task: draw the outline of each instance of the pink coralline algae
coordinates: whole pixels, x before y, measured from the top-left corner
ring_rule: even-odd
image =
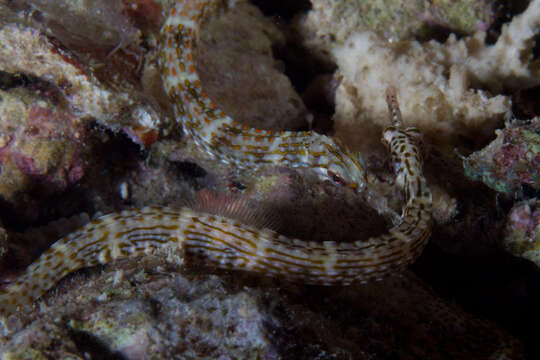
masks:
[[[536,265],[540,266],[540,201],[533,199],[531,200],[523,201],[516,204],[511,210],[508,216],[503,244],[504,247],[513,254],[524,258],[533,261]]]
[[[474,180],[480,180],[493,189],[500,192],[510,194],[520,191],[523,185],[528,186],[536,190],[540,190],[540,118],[535,118],[526,123],[515,121],[508,124],[505,129],[497,131],[497,138],[483,149],[472,154],[464,160],[465,175]]]
[[[23,136],[18,139],[22,152],[13,154],[15,162],[21,171],[30,176],[40,176],[47,182],[55,185],[64,190],[69,183],[79,181],[83,174],[82,164],[78,156],[80,152],[80,145],[79,140],[84,129],[74,124],[75,117],[59,111],[55,112],[47,108],[35,106],[30,109],[29,116],[29,122],[22,132]],[[58,159],[48,158],[45,164],[40,157],[45,149],[39,148],[39,152],[34,149],[25,153],[26,148],[30,149],[32,145],[39,145],[35,142],[45,142],[49,147],[52,142],[54,148],[50,149],[48,153],[56,153],[56,148],[69,149],[73,151],[64,151]]]
[[[25,184],[29,186],[37,186],[48,191],[63,191],[70,185],[80,180],[84,174],[84,163],[82,159],[82,142],[85,136],[85,129],[75,116],[61,110],[55,110],[37,105],[31,105],[28,110],[25,121],[15,128],[9,129],[1,128],[5,143],[0,150],[0,165],[3,171],[0,175],[0,193],[6,198],[11,198],[16,192],[25,190]],[[3,124],[13,125],[13,119],[5,118]],[[19,183],[21,187],[12,187],[14,182]]]
[[[13,76],[20,74],[46,84],[56,93],[56,98],[62,101],[51,105],[61,105],[63,109],[73,114],[87,124],[92,121],[114,132],[125,131],[135,142],[148,147],[159,135],[167,133],[171,124],[168,117],[164,115],[153,99],[137,84],[141,80],[136,68],[142,64],[145,50],[141,48],[134,49],[132,53],[138,56],[120,56],[120,51],[112,52],[112,48],[104,43],[103,46],[109,50],[109,56],[101,57],[95,52],[75,52],[56,38],[45,35],[40,29],[26,28],[16,24],[8,24],[0,29],[0,71]],[[47,102],[51,97],[42,96]],[[145,76],[151,78],[151,74]]]

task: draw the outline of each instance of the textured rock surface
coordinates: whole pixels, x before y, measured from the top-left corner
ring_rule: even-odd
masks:
[[[496,132],[497,138],[483,149],[472,154],[463,160],[465,173],[470,179],[481,181],[491,188],[499,192],[508,194],[519,193],[522,186],[528,186],[535,190],[540,190],[540,118],[535,118],[526,122],[514,121],[506,124],[506,128]]]
[[[516,203],[510,211],[508,216],[503,244],[504,247],[513,254],[529,260],[540,266],[540,204],[536,199]]]
[[[382,359],[391,355],[403,359],[429,358],[434,359],[463,359],[511,356],[520,358],[522,349],[511,338],[488,323],[470,317],[454,306],[440,300],[416,278],[410,274],[372,285],[336,289],[296,286],[264,279],[256,279],[237,275],[202,275],[208,270],[198,266],[187,272],[155,258],[148,258],[141,261],[127,261],[106,268],[101,274],[77,275],[65,281],[55,295],[47,297],[36,310],[11,324],[13,333],[8,341],[3,342],[1,353],[5,358],[22,359],[31,354],[35,357],[65,358],[69,355],[83,358],[84,351],[94,356],[103,353],[129,359],[166,359],[177,356],[195,358],[298,359],[330,358],[339,359]],[[24,330],[14,330],[23,324]]]
[[[479,30],[486,30],[494,19],[493,1],[457,0],[458,1],[438,0],[429,2],[413,0],[406,3],[391,0],[345,1],[313,0],[312,5],[312,10],[304,17],[300,19],[299,25],[307,43],[318,51],[329,53],[336,44],[341,45],[352,33],[360,31],[372,31],[394,41],[408,40],[414,38],[430,37],[444,29],[450,32],[461,34],[471,34]]]
[[[79,181],[84,175],[86,164],[84,157],[84,146],[86,131],[82,119],[67,111],[63,111],[53,103],[35,96],[34,92],[23,89],[12,91],[0,91],[0,165],[2,169],[0,176],[0,194],[5,200],[14,201],[17,194],[25,192],[38,185],[42,191],[53,192],[65,191],[69,186]]]
[[[93,120],[110,129],[117,131],[123,129],[133,136],[134,140],[144,145],[150,145],[152,141],[145,141],[150,133],[155,133],[154,137],[169,130],[170,122],[141,91],[128,83],[120,76],[106,84],[99,80],[98,71],[84,63],[71,51],[67,49],[53,39],[46,36],[39,30],[14,24],[6,24],[0,31],[0,71],[12,74],[24,74],[47,84],[56,94],[67,110],[77,114],[83,120]]]
[[[258,128],[279,130],[286,129],[298,129],[307,126],[306,117],[306,110],[301,99],[292,86],[289,79],[282,73],[279,62],[273,58],[272,46],[283,46],[284,36],[270,20],[265,18],[257,8],[245,2],[240,2],[222,17],[203,28],[197,56],[201,82],[210,96],[220,108],[242,124]]]
[[[142,35],[140,30],[132,24],[130,20],[124,13],[124,4],[120,1],[92,0],[73,1],[51,0],[39,0],[29,1],[23,0],[11,5],[13,10],[21,11],[43,30],[48,31],[63,42],[66,46],[73,47],[84,45],[88,48],[94,47],[107,47],[109,51],[118,46],[122,47],[130,43],[138,42]],[[152,14],[148,13],[149,17],[152,18]]]

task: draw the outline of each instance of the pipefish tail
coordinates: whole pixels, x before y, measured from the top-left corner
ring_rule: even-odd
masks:
[[[269,229],[261,228],[222,216],[188,208],[150,207],[122,211],[101,217],[56,242],[33,263],[11,284],[0,290],[0,315],[6,317],[30,305],[67,274],[81,268],[110,262],[121,258],[144,256],[166,248],[182,248],[185,256],[199,255],[216,268],[247,271],[305,283],[327,285],[344,285],[378,279],[401,271],[418,257],[428,240],[431,226],[431,193],[422,172],[422,161],[418,144],[420,134],[417,129],[403,127],[396,92],[390,87],[386,95],[392,125],[383,131],[383,140],[388,146],[396,179],[396,185],[403,189],[405,199],[399,223],[380,236],[348,243],[316,242],[289,238]],[[302,132],[277,132],[243,127],[218,109],[202,88],[195,67],[193,51],[202,23],[211,20],[220,10],[217,1],[178,0],[161,30],[161,48],[160,63],[164,85],[174,105],[177,118],[198,145],[214,157],[234,166],[256,168],[265,165],[274,165],[311,168],[321,177],[361,192],[366,186],[363,161],[335,139],[308,131]]]

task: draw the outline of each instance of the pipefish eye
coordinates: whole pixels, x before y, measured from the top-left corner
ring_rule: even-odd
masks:
[[[336,184],[341,185],[345,185],[345,180],[340,176],[334,172],[330,170],[327,170],[327,174],[330,179]]]

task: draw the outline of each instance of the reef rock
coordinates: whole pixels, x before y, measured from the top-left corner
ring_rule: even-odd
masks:
[[[497,137],[485,148],[472,154],[463,160],[463,164],[466,176],[474,180],[479,180],[496,191],[507,194],[520,193],[522,186],[527,186],[535,190],[540,190],[540,118],[535,118],[527,122],[521,122],[517,120],[507,123],[505,129],[496,131]]]
[[[306,128],[307,122],[307,111],[302,100],[293,87],[288,77],[283,74],[279,61],[274,58],[273,47],[277,45],[283,46],[285,39],[283,33],[269,19],[265,18],[258,8],[244,1],[238,1],[232,8],[207,26],[203,27],[197,49],[197,69],[206,92],[224,112],[242,124],[256,128],[277,130]]]
[[[36,96],[35,91],[22,88],[17,88],[11,91],[0,91],[0,197],[8,201],[13,201],[17,195],[36,188],[49,193],[64,191],[69,186],[79,181],[84,175],[86,167],[84,142],[86,138],[86,129],[81,118],[68,111],[64,111],[51,102]]]
[[[411,274],[389,279],[385,282],[337,289],[281,284],[269,279],[255,279],[248,276],[202,275],[197,264],[189,271],[169,264],[175,254],[169,254],[167,263],[158,257],[124,261],[106,268],[103,274],[77,275],[63,282],[63,288],[45,297],[32,312],[9,318],[9,336],[0,340],[0,357],[13,359],[38,358],[83,358],[106,355],[126,359],[169,359],[175,357],[203,358],[298,359],[330,358],[335,359],[387,359],[390,354],[401,359],[433,359],[522,358],[522,345],[490,323],[476,319],[451,304],[442,301]]]
[[[45,84],[58,96],[65,109],[72,112],[82,119],[87,120],[92,120],[114,131],[125,130],[137,142],[148,146],[151,142],[149,138],[155,139],[157,135],[168,131],[171,121],[159,111],[155,104],[142,94],[142,92],[119,77],[107,84],[99,80],[97,75],[99,67],[89,67],[83,62],[71,51],[66,48],[56,40],[47,36],[40,30],[11,23],[4,26],[0,29],[0,71],[13,75],[20,74]]]
[[[306,37],[304,40],[310,48],[327,53],[337,44],[342,44],[353,33],[360,31],[372,31],[394,41],[407,40],[417,37],[427,37],[443,29],[460,34],[472,34],[477,31],[482,31],[487,29],[494,19],[493,0],[458,0],[452,1],[440,0],[430,1],[414,0],[405,2],[392,0],[388,1],[377,0],[351,1],[312,0],[312,9],[306,16],[299,19],[298,25],[302,34]]]
[[[452,33],[444,44],[433,40],[423,43],[417,41],[389,42],[371,32],[361,31],[351,34],[342,45],[333,47],[332,54],[338,67],[338,76],[344,77],[336,92],[336,112],[334,116],[336,135],[344,140],[348,146],[361,149],[373,143],[382,128],[389,123],[384,95],[385,88],[391,85],[396,86],[405,122],[418,127],[432,143],[441,145],[455,143],[457,139],[464,138],[472,141],[485,140],[502,121],[510,109],[510,98],[500,93],[540,84],[540,74],[537,67],[533,66],[533,40],[540,22],[540,1],[533,0],[524,13],[513,18],[512,22],[504,26],[496,43],[492,45],[486,43],[486,33],[481,31],[472,36],[459,40]]]
[[[508,215],[504,238],[503,245],[508,251],[515,255],[530,260],[540,267],[540,203],[537,199],[532,199],[516,203],[510,211]]]

